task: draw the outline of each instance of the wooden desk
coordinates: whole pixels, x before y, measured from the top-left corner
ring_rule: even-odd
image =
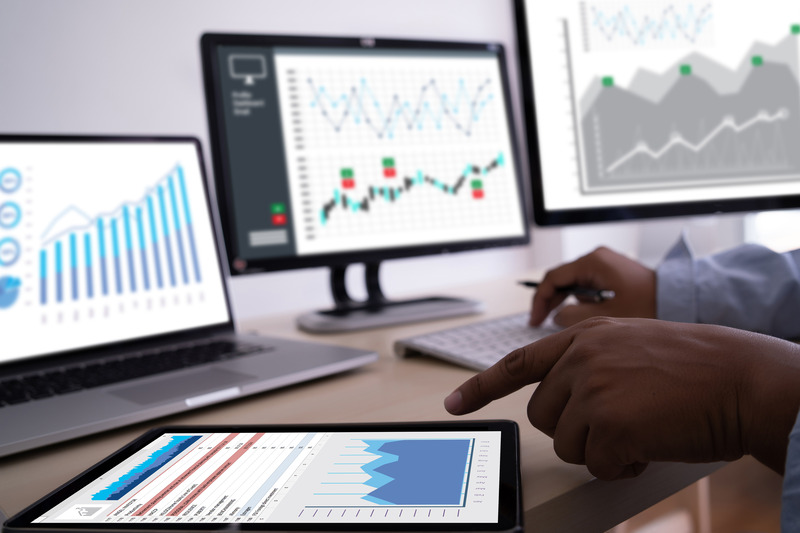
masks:
[[[295,329],[293,316],[270,317],[242,324],[242,330],[344,345],[377,351],[381,355],[378,362],[357,371],[189,412],[0,459],[0,507],[10,516],[151,427],[166,424],[283,423],[439,420],[452,419],[442,406],[443,398],[474,372],[450,364],[427,358],[398,359],[393,352],[393,343],[396,339],[487,318],[527,310],[532,293],[515,287],[513,280],[497,280],[450,291],[480,299],[486,303],[486,314],[340,335],[311,336]],[[722,463],[706,465],[653,464],[637,479],[613,482],[594,480],[585,467],[563,463],[554,453],[551,439],[530,426],[526,417],[526,406],[533,388],[528,387],[464,418],[507,418],[517,420],[521,429],[522,471],[526,527],[531,531],[586,532],[607,530],[721,467]]]

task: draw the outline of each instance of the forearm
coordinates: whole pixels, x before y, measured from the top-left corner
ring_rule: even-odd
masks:
[[[775,471],[783,475],[790,432],[795,424],[800,406],[800,345],[790,342],[754,334],[762,353],[747,354],[750,361],[750,371],[745,381],[740,399],[739,417],[741,417],[742,437],[744,451]]]
[[[747,245],[707,258],[695,259],[682,240],[673,248],[657,270],[657,317],[670,321],[718,324],[762,333],[783,338],[800,338],[800,275],[800,251],[779,254],[761,246]]]

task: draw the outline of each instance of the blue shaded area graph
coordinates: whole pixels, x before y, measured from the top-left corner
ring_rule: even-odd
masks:
[[[120,477],[106,488],[94,494],[91,500],[98,501],[113,501],[121,499],[132,490],[197,441],[202,436],[173,436],[168,443],[151,454],[148,459]]]
[[[479,122],[484,110],[494,99],[489,78],[470,90],[461,78],[454,93],[441,91],[435,79],[431,79],[420,87],[418,94],[408,98],[396,93],[389,99],[382,100],[376,96],[365,77],[345,91],[329,91],[326,85],[319,84],[311,77],[307,81],[312,97],[310,107],[319,111],[335,132],[339,132],[348,124],[370,128],[378,139],[393,139],[398,130],[423,130],[426,126],[441,130],[448,123],[467,136],[472,135],[475,124]]]
[[[77,206],[71,205],[56,216],[42,234],[42,247],[39,254],[40,305],[117,295],[130,294],[200,283],[202,279],[196,246],[190,205],[182,166],[178,164],[144,193],[138,201],[126,202],[106,212],[92,216]]]
[[[459,506],[463,504],[472,458],[473,439],[431,440],[363,440],[367,447],[365,452],[380,456],[360,468],[371,477],[363,484],[376,488],[361,498],[374,504],[396,506],[400,505],[417,506]]]
[[[592,48],[621,47],[647,48],[652,46],[677,45],[694,46],[704,39],[709,40],[713,31],[714,10],[711,2],[656,2],[631,3],[627,2],[596,2],[582,3],[582,17],[585,25],[584,32]]]

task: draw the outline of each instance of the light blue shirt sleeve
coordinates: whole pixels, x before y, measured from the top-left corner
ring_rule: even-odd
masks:
[[[781,533],[800,533],[800,412],[790,435],[784,474],[781,511]]]
[[[664,320],[693,323],[718,324],[763,333],[782,338],[800,338],[800,254],[800,250],[783,253],[777,253],[763,246],[746,244],[725,252],[704,258],[695,258],[683,236],[668,253],[657,269],[657,318]]]

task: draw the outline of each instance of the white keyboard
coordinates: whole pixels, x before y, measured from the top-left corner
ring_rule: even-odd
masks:
[[[551,324],[535,328],[528,326],[529,311],[499,318],[475,322],[467,325],[443,330],[431,333],[398,340],[394,345],[395,352],[402,357],[419,353],[443,359],[472,369],[485,370],[511,351],[517,348],[531,343],[561,329]]]

